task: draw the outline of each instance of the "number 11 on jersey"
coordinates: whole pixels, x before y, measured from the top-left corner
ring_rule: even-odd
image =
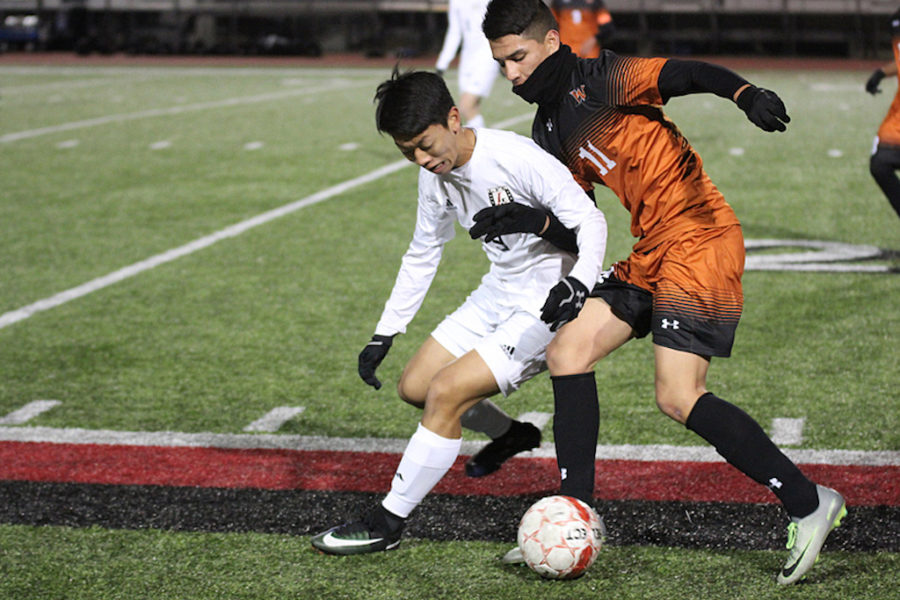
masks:
[[[605,175],[616,166],[616,163],[588,141],[587,144],[587,149],[583,146],[579,147],[579,157],[591,161],[597,168],[601,176]]]

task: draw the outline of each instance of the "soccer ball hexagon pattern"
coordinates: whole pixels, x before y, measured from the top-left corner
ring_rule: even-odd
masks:
[[[585,503],[572,497],[558,495],[543,498],[532,505],[525,513],[520,522],[517,535],[517,542],[527,565],[543,577],[553,579],[572,579],[580,576],[594,563],[602,546],[605,530],[602,521],[595,511]]]

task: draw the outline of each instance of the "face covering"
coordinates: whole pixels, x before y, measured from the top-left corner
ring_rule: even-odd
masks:
[[[568,46],[563,44],[556,52],[549,56],[537,67],[523,84],[513,87],[513,92],[530,103],[547,104],[555,104],[560,102],[564,95],[558,92],[568,84],[571,73],[577,62],[577,57]]]

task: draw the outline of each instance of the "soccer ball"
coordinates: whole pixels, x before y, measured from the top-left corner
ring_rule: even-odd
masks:
[[[526,563],[529,567],[543,577],[553,579],[572,579],[580,576],[594,563],[601,548],[605,533],[603,522],[594,510],[582,501],[572,497],[557,495],[538,500],[524,514],[520,522],[517,535],[517,542]]]

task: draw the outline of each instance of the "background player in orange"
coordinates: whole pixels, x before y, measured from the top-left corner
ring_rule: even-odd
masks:
[[[532,139],[563,161],[586,190],[599,183],[610,188],[631,214],[631,232],[638,240],[627,260],[617,262],[593,290],[579,289],[575,294],[589,295],[578,317],[560,329],[546,352],[556,402],[553,428],[561,477],[560,492],[590,502],[593,496],[594,464],[599,414],[594,370],[596,363],[632,338],[653,334],[656,402],[661,411],[708,441],[732,465],[776,494],[789,514],[788,541],[789,557],[777,580],[784,584],[796,582],[812,567],[827,536],[846,513],[844,500],[838,492],[812,483],[770,439],[756,421],[745,412],[707,390],[706,379],[711,356],[729,357],[743,302],[741,281],[745,255],[741,228],[736,215],[704,171],[700,157],[660,107],[672,97],[711,92],[736,103],[754,124],[766,131],[784,131],[789,118],[777,94],[754,86],[730,70],[704,62],[656,58],[621,57],[605,49],[598,59],[580,59],[562,44],[554,17],[542,0],[491,0],[482,25],[495,59],[517,95],[539,106],[532,127]]]
[[[895,172],[900,166],[900,86],[896,93],[886,116],[880,126],[874,141],[872,155],[870,159],[870,172],[898,215],[900,217],[900,181]],[[891,16],[892,42],[894,61],[876,69],[868,79],[865,88],[868,93],[874,95],[880,92],[879,86],[882,79],[887,76],[896,77],[900,63],[900,9]]]
[[[584,58],[595,58],[599,56],[600,50],[608,44],[612,37],[615,29],[612,17],[603,0],[551,0],[550,6],[559,26],[561,42],[569,46],[578,55]]]

